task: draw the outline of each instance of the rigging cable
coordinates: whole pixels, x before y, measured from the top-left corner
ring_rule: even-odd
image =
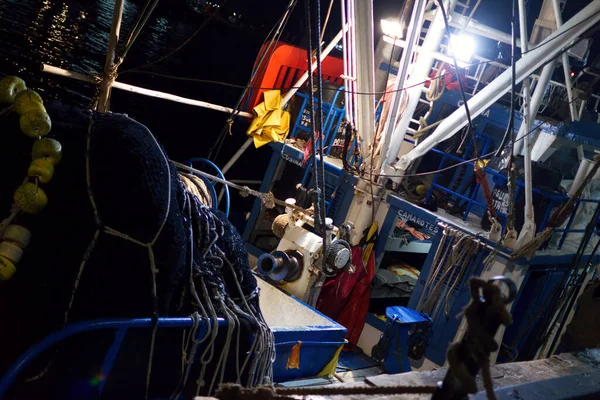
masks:
[[[410,174],[377,174],[376,176],[386,177],[391,178],[400,178],[422,176],[432,175],[452,169],[462,165],[474,162],[478,160],[477,158],[471,158],[446,167],[435,170],[418,173]],[[524,139],[525,135],[531,134],[539,129],[543,125],[548,122],[542,121],[534,127],[524,135],[519,138],[515,139],[515,143],[519,141]],[[481,155],[479,159],[488,157],[493,155],[497,152],[495,150],[488,153]],[[576,101],[580,99],[580,96],[576,96],[569,104]],[[547,118],[551,118],[556,115],[559,111],[556,111]],[[563,99],[567,96],[563,95]],[[509,145],[504,146],[508,147]]]
[[[209,150],[208,158],[214,160],[218,157],[227,134],[232,135],[231,131],[233,122],[238,115],[243,101],[250,98],[249,91],[254,90],[251,84],[256,76],[264,67],[264,61],[267,60],[267,64],[270,61],[276,49],[276,45],[287,25],[290,16],[297,3],[297,0],[291,0],[283,14],[269,32],[260,49],[269,41],[268,47],[260,55],[260,59],[253,69],[249,80],[246,86],[237,85],[245,90],[239,98],[233,110],[230,114],[215,143]],[[277,88],[272,88],[267,90],[279,89]],[[272,33],[273,37],[271,38]],[[261,90],[262,88],[257,89]]]
[[[315,228],[316,231],[322,231],[325,221],[321,219],[321,196],[324,194],[320,192],[320,176],[318,172],[316,150],[318,140],[317,135],[315,109],[315,104],[313,92],[314,84],[314,76],[312,72],[312,38],[311,13],[310,0],[305,0],[305,14],[308,38],[307,48],[308,78],[310,98],[310,117],[311,137],[312,145],[310,146],[312,163],[314,186],[314,190]],[[325,240],[325,236],[323,236],[323,243]]]
[[[328,9],[320,36],[319,41],[320,45],[323,41],[325,33],[329,20],[333,5],[334,1],[335,0],[330,0],[329,6]]]
[[[190,42],[210,21],[219,14],[219,10],[214,11],[196,31],[187,39],[183,43],[173,50],[165,55],[157,59],[146,64],[123,71],[121,75],[125,73],[144,68],[153,65],[162,61],[169,57],[180,50]],[[229,0],[224,0],[220,8],[225,6]]]
[[[212,84],[234,88],[258,90],[280,90],[280,87],[266,87],[247,85],[235,84],[221,81],[206,79],[186,77],[177,76],[150,71],[137,71],[129,70],[133,73],[153,75],[169,79],[201,83]],[[347,91],[347,93],[359,95],[383,95],[396,92],[400,92],[414,87],[440,79],[451,73],[446,73],[435,77],[426,79],[417,83],[397,89],[392,89],[381,91],[366,92],[354,91]],[[484,64],[488,64],[494,62],[489,60],[469,64],[467,68]],[[337,91],[338,88],[323,87],[323,90],[328,91]],[[301,89],[301,86],[293,86],[287,89]]]
[[[322,132],[323,116],[323,94],[322,89],[323,85],[322,76],[321,51],[321,43],[320,39],[321,35],[321,0],[316,0],[316,29],[315,36],[318,41],[316,48],[316,62],[317,84],[317,100],[318,116],[316,128],[318,135],[320,163],[317,168],[319,175],[319,184],[318,189],[320,192],[320,208],[321,230],[323,243],[322,248],[323,255],[326,255],[326,250],[329,245],[329,237],[327,233],[325,198],[325,183],[324,160],[324,133]],[[311,70],[309,67],[309,74]]]
[[[137,39],[152,13],[155,9],[157,5],[159,0],[149,0],[145,5],[128,38],[122,49],[121,54],[118,59],[116,63],[115,70],[121,65],[136,39]]]
[[[468,123],[468,132],[472,138],[474,151],[477,159],[479,159],[479,147],[475,135],[472,122],[470,111],[467,104],[467,100],[462,81],[460,74],[462,70],[460,70],[455,56],[455,52],[451,50],[451,55],[453,60],[455,71],[457,75],[457,79],[464,104],[465,112],[467,117]],[[450,50],[451,44],[451,33],[448,19],[447,14],[445,8],[443,4],[443,0],[437,0],[437,3],[440,8],[444,20],[447,36],[448,34],[448,47]]]

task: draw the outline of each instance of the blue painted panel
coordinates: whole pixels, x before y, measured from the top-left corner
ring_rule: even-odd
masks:
[[[396,306],[386,308],[386,326],[384,334],[384,340],[379,345],[388,346],[384,359],[385,372],[391,374],[412,371],[408,357],[408,348],[409,332],[412,327],[419,324],[429,324],[430,320],[420,313],[410,309]]]
[[[287,369],[287,364],[292,352],[293,346],[299,342],[297,341],[280,342],[276,341],[275,345],[276,349],[276,358],[273,366],[274,382],[279,383],[294,379],[312,377],[316,377],[332,359],[340,346],[344,345],[344,342],[334,342],[312,341],[302,340],[300,346],[299,369]]]
[[[536,349],[541,333],[540,329],[548,323],[549,314],[544,311],[533,320],[531,318],[541,309],[550,310],[555,299],[546,300],[556,287],[573,261],[574,254],[563,253],[557,254],[538,254],[531,260],[520,259],[515,263],[529,265],[529,270],[513,303],[513,324],[506,330],[504,343],[514,346],[523,359],[528,359]],[[434,317],[425,357],[436,363],[443,365],[448,344],[453,340],[461,321],[456,317],[470,301],[470,295],[466,282],[469,277],[479,275],[483,260],[488,251],[483,251],[471,264],[456,292],[451,296],[448,317],[443,312]],[[420,208],[394,195],[389,195],[387,201],[390,205],[389,215],[395,216],[400,209],[414,217],[419,225],[428,226],[442,222],[465,232],[452,221]],[[415,309],[423,292],[425,282],[431,271],[434,256],[440,244],[441,233],[432,237],[431,248],[421,272],[421,275],[411,296],[408,307]],[[440,299],[441,305],[444,306],[445,299]],[[599,258],[595,255],[594,262],[598,262]],[[489,241],[485,241],[489,245],[493,245]],[[589,259],[589,255],[583,257]],[[525,330],[525,334],[520,334]]]
[[[307,326],[292,329],[278,328],[273,328],[276,348],[276,359],[273,366],[274,382],[285,382],[293,379],[313,377],[317,376],[333,358],[339,347],[345,344],[347,329],[295,297],[289,297],[331,323],[331,325],[321,326]],[[300,351],[300,369],[286,369],[287,362],[291,354],[293,346],[301,340]]]
[[[386,319],[394,320],[396,324],[401,325],[410,325],[410,324],[427,322],[428,320],[424,318],[422,314],[414,310],[405,307],[396,306],[386,308]]]
[[[560,291],[556,288],[563,283],[561,281],[567,272],[568,264],[557,266],[548,266],[548,268],[532,268],[527,273],[518,297],[513,304],[512,313],[514,322],[506,329],[503,339],[503,347],[499,355],[499,362],[520,361],[532,359],[536,352],[541,338],[552,316],[552,312],[558,300]]]
[[[311,340],[316,341],[339,342],[343,342],[347,331],[347,330],[339,324],[338,327],[332,326],[305,326],[300,329],[287,329],[277,328],[273,329],[276,343],[293,342]]]
[[[357,351],[343,351],[340,355],[338,365],[347,369],[354,370],[358,370],[373,367],[378,365],[379,363],[361,352]]]
[[[367,313],[366,319],[366,323],[378,330],[383,332],[385,329],[385,321],[379,318],[373,314],[371,313]]]

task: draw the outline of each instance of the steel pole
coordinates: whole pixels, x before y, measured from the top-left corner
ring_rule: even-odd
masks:
[[[574,101],[572,80],[570,74],[570,63],[569,58],[566,52],[562,54],[562,61],[565,83],[567,91],[568,99],[569,104],[568,104],[572,121],[578,120],[578,115]],[[559,0],[552,0],[553,9],[554,9],[556,24],[558,30],[563,24]]]
[[[563,51],[571,45],[574,40],[582,35],[600,21],[600,0],[594,0],[560,28],[547,37],[542,43],[525,54],[516,64],[516,79],[519,83],[540,67],[560,56]],[[445,119],[432,134],[413,150],[402,157],[396,167],[401,171],[406,171],[413,161],[425,154],[435,146],[452,136],[467,124],[465,110],[461,107]],[[473,118],[479,115],[493,104],[510,89],[511,71],[507,70],[469,100],[468,105]],[[541,85],[537,85],[536,94]]]
[[[406,132],[420,99],[424,84],[423,82],[427,79],[435,59],[432,53],[438,51],[445,32],[445,25],[442,13],[438,9],[435,16],[428,30],[418,58],[411,68],[412,73],[406,84],[411,88],[404,91],[408,98],[407,106],[398,124],[395,129],[390,141],[390,145],[385,160],[382,167],[394,163],[404,140]],[[457,0],[447,0],[443,3],[448,13],[452,12],[456,4]]]
[[[524,127],[524,160],[525,192],[524,223],[517,239],[517,245],[518,247],[529,242],[534,238],[536,230],[535,218],[534,217],[535,213],[533,205],[532,194],[531,152],[530,138],[531,124],[530,101],[530,78],[525,78],[523,85],[523,112],[524,118],[521,127]],[[525,0],[518,0],[519,18],[519,27],[521,39],[521,46],[523,53],[527,53],[528,49],[528,39],[527,20]]]
[[[119,39],[120,30],[124,5],[124,0],[115,0],[112,22],[107,52],[104,69],[104,74],[101,87],[98,104],[98,111],[103,112],[107,112],[109,107],[108,105],[113,79],[111,76],[113,69],[116,53],[116,49]]]
[[[253,142],[253,138],[248,138],[222,169],[223,174],[227,173],[229,170],[237,161],[241,156],[250,146]],[[285,107],[292,97],[297,91],[308,79],[308,71],[302,75],[294,85],[284,96],[281,103],[281,108]],[[328,55],[342,38],[343,33],[348,27],[347,25],[344,29],[340,30],[327,47],[323,49],[321,56],[321,60],[328,56]],[[316,61],[311,64],[311,74],[316,68],[317,64]]]
[[[357,113],[355,122],[358,136],[360,140],[360,150],[364,160],[368,160],[371,150],[375,128],[375,114],[374,75],[373,10],[373,4],[372,0],[354,0],[356,43],[356,54],[358,55],[356,61],[356,76],[357,90],[362,93],[357,100]]]
[[[402,94],[399,90],[403,88],[406,81],[409,65],[412,59],[420,33],[424,15],[427,4],[427,0],[418,0],[414,5],[407,33],[406,44],[402,53],[399,69],[394,87],[391,104],[389,118],[385,121],[381,149],[379,159],[374,167],[374,171],[378,171],[388,157],[389,143],[392,136],[400,107]]]

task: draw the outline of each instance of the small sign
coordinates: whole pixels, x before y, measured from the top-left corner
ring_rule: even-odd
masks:
[[[397,213],[400,219],[401,217],[405,221],[409,221],[412,223],[424,228],[433,235],[436,235],[439,231],[440,227],[436,223],[432,223],[426,220],[416,216],[408,211],[400,210]]]

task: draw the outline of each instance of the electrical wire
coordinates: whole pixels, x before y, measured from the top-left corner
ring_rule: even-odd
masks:
[[[320,178],[317,165],[317,157],[316,153],[317,143],[317,137],[315,107],[314,95],[312,94],[314,86],[314,74],[309,72],[308,78],[310,97],[310,118],[311,138],[312,144],[310,147],[311,153],[313,181],[314,181],[314,197],[313,201],[315,212],[315,230],[318,232],[322,230],[325,223],[321,218],[321,196],[325,195],[320,190]],[[312,20],[310,0],[305,0],[305,14],[308,40],[307,47],[307,60],[308,66],[307,71],[312,71],[312,56],[313,52],[312,45],[312,36],[313,38],[311,18]],[[323,236],[323,243],[325,240],[325,236]]]
[[[587,22],[588,20],[596,17],[596,15],[592,14],[583,20],[569,28],[566,29],[562,32],[550,39],[546,41],[544,41],[538,45],[532,48],[527,51],[520,53],[523,55],[527,54],[537,49],[547,45],[549,43],[557,39],[561,36]]]
[[[234,88],[258,90],[279,90],[284,89],[288,90],[295,89],[300,89],[303,87],[295,86],[287,88],[275,87],[264,87],[247,85],[235,84],[221,81],[197,78],[183,77],[148,71],[129,70],[128,72],[140,74],[145,74],[154,75],[169,79],[201,83],[220,85]],[[445,73],[422,81],[402,88],[370,92],[347,91],[347,93],[359,95],[367,95],[371,96],[376,95],[383,95],[396,92],[400,92],[441,78],[452,73]],[[494,61],[481,61],[479,62],[471,64],[464,68],[468,68],[479,65],[492,63]],[[337,91],[337,88],[333,88],[323,87],[323,90],[330,91]]]
[[[514,147],[515,143],[514,132],[514,118],[516,99],[516,28],[517,15],[516,13],[517,5],[517,0],[512,0],[511,37],[511,90],[509,118],[508,124],[500,145],[495,154],[497,158],[508,148],[509,153],[508,158],[507,178],[508,186],[508,191],[507,228],[507,232],[514,232],[515,216],[515,207],[516,185],[514,167]],[[505,147],[506,141],[509,141],[509,145]]]
[[[480,156],[479,158],[473,158],[459,162],[450,166],[435,170],[431,171],[424,172],[412,174],[373,174],[376,176],[391,178],[398,178],[413,177],[433,175],[438,173],[447,171],[462,165],[470,163],[475,162],[479,159],[488,157],[493,155],[497,152],[495,150]],[[519,141],[524,139],[526,135],[528,135],[534,132],[547,122],[546,121],[542,121],[534,127],[529,131],[520,137],[515,140],[515,143]],[[568,104],[580,99],[580,96],[577,96],[570,102]],[[551,118],[558,113],[556,111],[548,118]],[[510,144],[505,146],[506,147],[510,146]]]
[[[464,107],[468,122],[468,133],[471,137],[473,145],[473,149],[477,159],[479,158],[479,146],[475,136],[470,111],[468,107],[467,100],[462,81],[460,74],[461,70],[458,65],[455,55],[455,51],[450,51],[454,66],[457,75],[457,79],[459,86],[464,105]],[[447,36],[448,34],[448,49],[450,50],[451,46],[451,33],[448,19],[447,14],[445,8],[443,4],[443,0],[436,0],[442,14],[444,20]]]
[[[511,149],[512,151],[514,148],[514,117],[515,103],[516,81],[516,70],[515,53],[516,45],[515,22],[516,17],[515,6],[516,0],[512,0],[512,4],[511,37],[511,95],[509,121],[508,125],[500,145],[495,155],[497,157],[499,157],[501,152],[505,150],[505,145],[510,137]],[[510,161],[512,164],[512,157]]]
[[[325,256],[329,241],[329,237],[327,233],[325,198],[325,188],[324,151],[323,141],[324,137],[322,130],[323,116],[323,94],[322,89],[323,85],[322,72],[321,47],[321,0],[316,0],[316,29],[315,36],[318,41],[316,47],[316,64],[317,86],[317,104],[319,116],[317,123],[317,130],[318,134],[320,163],[317,168],[319,175],[319,185],[318,189],[321,195],[320,198],[321,205],[320,206],[321,220],[322,252]],[[309,74],[312,68],[309,65]],[[308,62],[311,63],[311,58]]]

